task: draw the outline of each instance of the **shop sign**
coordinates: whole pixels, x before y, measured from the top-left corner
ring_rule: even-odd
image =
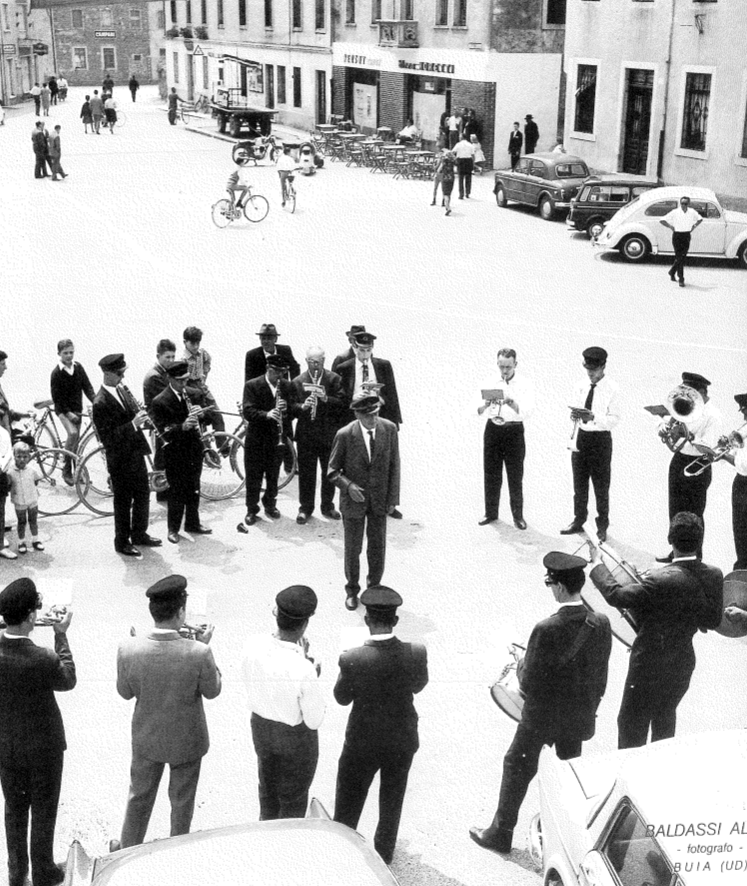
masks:
[[[42,42],[35,42],[33,45],[33,49],[34,55],[40,56],[48,54],[48,45]]]
[[[2,44],[3,53],[6,55],[16,55],[16,44]]]
[[[364,55],[346,53],[343,56],[343,65],[380,67],[382,63],[381,58],[369,58]]]
[[[116,31],[112,30],[98,30],[93,32],[96,38],[111,39],[116,39]]]
[[[401,59],[399,61],[399,67],[404,69],[444,74],[455,74],[455,65],[451,64],[424,62],[412,62]]]

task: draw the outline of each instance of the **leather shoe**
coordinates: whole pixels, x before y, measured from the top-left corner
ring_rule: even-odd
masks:
[[[55,864],[48,877],[42,879],[36,878],[40,886],[56,886],[64,881],[65,877],[65,866],[61,864]]]
[[[514,524],[517,529],[522,530],[527,530],[527,523],[522,517],[514,518]]]
[[[255,525],[258,521],[258,516],[255,514],[250,514],[248,513],[244,520],[245,524],[249,526]]]
[[[358,599],[357,595],[347,595],[345,602],[345,607],[350,611],[357,609],[358,605]]]
[[[583,531],[583,524],[578,522],[574,520],[566,527],[560,530],[560,535],[567,535],[579,533]]]
[[[607,538],[607,529],[597,529],[597,535],[598,541],[601,543],[606,542]]]
[[[680,280],[679,282],[679,286],[682,288],[686,287],[685,286],[685,282],[684,280]]]
[[[340,520],[341,516],[340,512],[334,508],[326,510],[322,510],[322,515],[332,520]]]
[[[138,545],[150,547],[158,547],[162,545],[162,540],[147,534],[132,540],[133,543]]]
[[[278,519],[282,516],[280,512],[275,506],[270,508],[265,508],[265,514],[272,519]]]
[[[298,516],[297,514],[296,520],[297,524],[301,525],[305,525],[308,521],[308,515],[303,511],[299,511]]]
[[[498,518],[494,517],[484,516],[481,520],[477,521],[479,526],[483,526],[488,525],[492,523],[497,522]]]
[[[185,527],[185,531],[195,535],[208,535],[213,533],[212,529],[203,525],[199,525],[194,528],[189,528]]]
[[[116,552],[126,556],[130,556],[138,559],[142,558],[142,554],[137,548],[130,544],[128,544],[119,548],[115,548]]]
[[[395,519],[402,519],[403,517],[402,513],[395,507],[392,511],[388,513],[388,516]]]
[[[173,531],[168,533],[167,538],[170,543],[176,544],[180,541],[180,536],[178,532]]]
[[[671,550],[667,555],[659,556],[655,558],[656,562],[663,563],[671,563],[673,559],[673,553]]]
[[[511,844],[513,835],[513,831],[504,831],[500,830],[493,832],[489,829],[481,829],[476,827],[472,827],[469,832],[470,838],[481,847],[503,854],[507,854],[511,852]]]

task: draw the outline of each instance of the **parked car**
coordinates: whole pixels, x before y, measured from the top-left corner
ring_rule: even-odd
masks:
[[[585,162],[579,157],[563,153],[534,153],[520,158],[515,169],[498,170],[495,174],[494,194],[499,207],[504,208],[512,201],[539,208],[541,216],[547,220],[553,219],[557,211],[570,209],[570,200],[575,196],[584,180],[588,178],[590,174]]]
[[[540,810],[530,827],[530,853],[543,870],[544,886],[722,886],[726,882],[742,882],[747,863],[744,850],[747,821],[743,775],[747,766],[747,730],[731,730],[663,740],[641,748],[618,751],[600,757],[586,756],[562,762],[548,746],[541,751],[538,775]]]
[[[620,175],[593,176],[586,181],[572,200],[569,214],[566,223],[569,229],[577,231],[586,231],[591,240],[597,238],[601,232],[604,225],[621,207],[629,203],[636,197],[659,185],[656,181],[644,180],[637,176],[627,177]]]
[[[320,804],[312,800],[310,814],[324,817],[267,821],[227,827],[159,840],[127,848],[99,857],[90,857],[77,840],[73,843],[68,854],[64,886],[127,886],[153,884],[164,886],[282,886],[297,884],[311,886],[397,886],[397,881],[386,865],[365,839],[348,827],[329,820]]]
[[[671,231],[659,223],[661,218],[677,207],[682,196],[690,197],[691,207],[700,213],[704,220],[693,232],[689,255],[702,257],[738,259],[741,266],[747,269],[747,214],[724,209],[713,191],[701,187],[671,186],[649,190],[618,211],[606,225],[595,242],[601,249],[618,249],[625,260],[632,262],[644,261],[650,254],[673,254]]]

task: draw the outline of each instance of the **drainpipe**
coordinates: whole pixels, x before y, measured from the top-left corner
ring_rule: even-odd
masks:
[[[661,179],[663,166],[666,129],[668,114],[668,106],[673,39],[673,35],[675,23],[675,10],[676,0],[671,0],[671,11],[668,36],[667,55],[665,61],[665,76],[662,120],[657,161],[657,178]]]

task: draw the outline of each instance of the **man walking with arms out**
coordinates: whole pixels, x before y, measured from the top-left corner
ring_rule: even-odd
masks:
[[[684,195],[680,200],[679,207],[673,210],[660,220],[661,224],[672,231],[672,246],[674,253],[674,261],[668,273],[672,282],[678,277],[680,287],[685,287],[684,272],[685,261],[690,247],[692,233],[703,221],[702,216],[695,210],[690,207],[690,198]]]

